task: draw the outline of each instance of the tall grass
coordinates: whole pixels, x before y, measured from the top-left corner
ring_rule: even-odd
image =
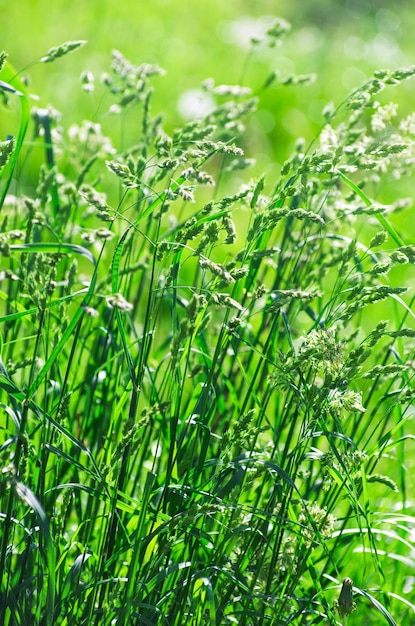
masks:
[[[412,276],[415,248],[392,224],[394,211],[408,207],[406,200],[387,205],[376,200],[380,185],[413,171],[414,117],[400,120],[394,105],[378,103],[380,91],[415,74],[415,68],[380,72],[336,109],[326,110],[326,125],[308,150],[300,139],[277,181],[243,177],[248,161],[242,150],[245,117],[254,114],[256,100],[245,86],[204,85],[218,105],[208,114],[168,133],[160,115],[151,112],[152,76],[161,72],[159,67],[133,64],[114,51],[110,72],[103,76],[103,97],[114,120],[137,119],[135,138],[119,137],[115,120],[112,136],[104,136],[101,125],[85,120],[67,130],[53,107],[32,109],[32,138],[27,140],[29,102],[26,89],[7,62],[2,70],[0,87],[8,105],[21,104],[18,137],[2,142],[1,318],[2,332],[0,369],[2,444],[0,570],[2,574],[0,621],[5,624],[218,624],[405,624],[413,614],[413,503],[412,366],[415,335],[411,294],[405,295]],[[288,26],[279,20],[255,48],[278,41]],[[70,42],[44,55],[49,62],[84,42]],[[45,154],[35,181],[24,173],[39,163],[39,154]]]

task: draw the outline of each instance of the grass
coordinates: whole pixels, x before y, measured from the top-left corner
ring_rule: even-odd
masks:
[[[336,110],[326,109],[323,129],[307,149],[300,138],[277,179],[250,179],[247,156],[241,148],[246,120],[255,116],[256,100],[245,86],[205,84],[214,109],[168,134],[161,115],[152,111],[153,81],[162,71],[152,63],[136,66],[115,52],[102,88],[114,124],[108,137],[96,121],[81,120],[68,129],[52,107],[29,110],[27,88],[4,58],[0,87],[7,106],[19,105],[19,132],[1,144],[2,210],[1,362],[2,456],[0,570],[2,574],[0,621],[5,624],[242,624],[403,624],[412,616],[414,505],[410,495],[413,485],[413,299],[409,293],[415,249],[395,225],[395,213],[410,206],[401,198],[388,205],[376,201],[379,185],[413,172],[414,138],[412,115],[401,120],[393,105],[379,102],[381,92],[414,76],[415,68],[381,71],[351,94]],[[288,26],[279,20],[253,50],[279,42]],[[83,43],[71,41],[48,52],[42,62],[55,61]]]

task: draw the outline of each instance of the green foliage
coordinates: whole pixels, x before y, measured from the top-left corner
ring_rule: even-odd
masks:
[[[412,173],[415,151],[412,115],[400,120],[394,105],[381,107],[375,99],[380,90],[413,76],[414,68],[381,72],[352,94],[336,111],[328,110],[322,132],[306,150],[300,139],[277,180],[240,180],[248,161],[238,144],[258,102],[245,86],[204,84],[215,105],[207,114],[167,133],[161,115],[152,113],[153,77],[163,72],[153,64],[132,65],[120,52],[113,52],[111,67],[103,79],[109,114],[123,122],[132,110],[137,121],[135,137],[118,147],[116,132],[107,137],[98,121],[81,120],[68,128],[53,107],[32,110],[33,141],[23,144],[29,122],[27,95],[6,62],[0,88],[22,104],[18,137],[1,142],[2,224],[0,407],[2,414],[0,520],[1,621],[5,624],[294,624],[339,624],[339,618],[374,623],[404,623],[413,608],[405,596],[412,571],[413,504],[408,499],[411,472],[414,337],[412,299],[405,300],[415,254],[413,246],[394,227],[394,212],[408,207],[401,199],[388,206],[375,201],[378,182]],[[19,157],[27,167],[33,143],[44,150],[44,160],[31,184],[16,184],[16,196],[9,193]],[[282,19],[266,32],[266,43],[272,47],[290,28]],[[51,49],[41,60],[53,60],[84,43],[72,42]],[[85,74],[80,79],[89,92],[94,79]],[[303,75],[288,82],[303,83]]]

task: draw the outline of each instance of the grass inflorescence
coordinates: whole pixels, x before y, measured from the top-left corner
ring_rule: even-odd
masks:
[[[135,66],[116,51],[99,87],[88,71],[80,79],[89,98],[99,89],[108,108],[101,121],[82,120],[68,128],[53,107],[29,109],[28,90],[2,54],[1,89],[5,103],[20,103],[20,129],[0,144],[1,206],[1,358],[0,362],[1,454],[0,621],[5,624],[212,624],[269,625],[355,623],[404,623],[415,610],[408,597],[412,588],[414,505],[408,496],[412,483],[414,318],[413,297],[408,290],[415,247],[394,225],[394,213],[410,206],[404,199],[382,204],[381,184],[413,172],[415,145],[414,116],[400,120],[396,105],[378,103],[379,92],[414,75],[415,68],[379,72],[336,109],[328,107],[322,132],[307,149],[300,138],[277,180],[241,180],[249,162],[242,149],[245,120],[255,112],[257,86],[204,84],[218,106],[179,129],[165,129],[162,116],[152,112],[153,77],[164,72],[150,64]],[[274,45],[290,28],[282,19],[252,46]],[[52,48],[40,61],[51,62],[85,43],[81,40]],[[124,137],[123,126],[131,111],[137,121],[136,137]],[[102,130],[111,115],[113,132]],[[301,76],[280,84],[305,83]]]

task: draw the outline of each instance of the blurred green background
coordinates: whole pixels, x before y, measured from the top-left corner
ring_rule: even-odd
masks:
[[[181,0],[152,0],[148,2],[103,0],[32,0],[0,1],[2,20],[2,45],[14,67],[30,75],[32,91],[40,96],[40,107],[50,103],[64,114],[64,126],[85,118],[100,122],[106,107],[99,88],[89,94],[81,90],[80,76],[83,70],[93,72],[98,82],[100,74],[109,68],[111,49],[119,49],[134,65],[146,62],[158,64],[166,70],[166,76],[156,77],[153,112],[163,112],[168,131],[190,114],[202,82],[210,76],[218,83],[236,84],[243,78],[244,83],[259,89],[271,72],[277,69],[281,75],[316,73],[318,78],[313,85],[284,87],[276,83],[262,96],[258,114],[252,119],[247,135],[247,156],[256,156],[256,174],[263,171],[277,175],[279,166],[289,154],[296,138],[303,135],[307,141],[314,137],[322,120],[321,111],[327,102],[340,103],[349,91],[363,82],[375,69],[410,65],[415,62],[413,35],[415,24],[415,9],[412,1],[362,0]],[[276,16],[286,18],[292,25],[292,32],[280,47],[263,49],[250,62],[248,72],[244,73],[250,37],[264,32]],[[51,64],[39,64],[23,69],[39,59],[51,46],[79,38],[89,41],[85,47]],[[404,112],[410,112],[415,90],[410,81],[397,89],[389,88],[384,99],[399,101]]]

